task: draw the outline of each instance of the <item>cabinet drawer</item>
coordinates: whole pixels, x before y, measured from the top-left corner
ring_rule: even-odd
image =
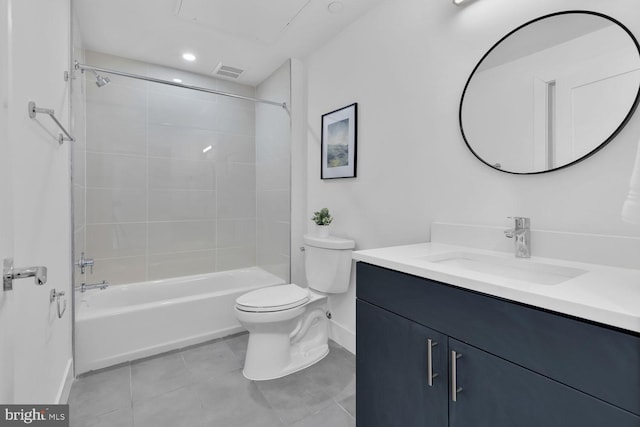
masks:
[[[640,334],[629,333],[494,297],[359,262],[357,266],[357,297],[493,354],[627,410],[640,415]]]

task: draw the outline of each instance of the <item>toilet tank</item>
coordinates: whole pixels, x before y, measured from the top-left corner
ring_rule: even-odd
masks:
[[[318,237],[310,235],[304,235],[303,238],[305,245],[305,266],[307,282],[310,288],[323,293],[343,293],[347,291],[349,284],[352,261],[352,251],[355,246],[355,241],[331,236],[327,237]]]

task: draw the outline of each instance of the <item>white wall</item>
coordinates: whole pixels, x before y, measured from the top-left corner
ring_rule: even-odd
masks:
[[[476,0],[465,7],[455,7],[450,1],[397,0],[385,2],[337,36],[308,58],[308,216],[318,207],[329,206],[335,219],[332,225],[334,234],[355,238],[358,249],[429,241],[429,224],[434,221],[510,226],[506,216],[515,215],[532,217],[532,228],[640,237],[640,227],[623,223],[621,215],[640,135],[640,114],[636,114],[615,140],[596,155],[575,166],[548,174],[529,176],[513,176],[496,171],[479,162],[464,144],[457,123],[459,99],[468,75],[485,52],[505,34],[525,22],[542,15],[566,9],[588,9],[608,14],[626,24],[636,35],[640,35],[640,7],[636,0],[522,0],[514,8],[512,0]],[[358,177],[354,179],[320,181],[320,115],[353,102],[359,102],[358,157]],[[331,298],[334,321],[348,331],[355,332],[355,283],[352,277],[352,286],[346,295]]]
[[[36,120],[29,119],[27,112],[27,103],[32,100],[42,107],[54,109],[57,117],[68,127],[69,92],[68,85],[63,79],[63,72],[69,70],[69,0],[11,0],[8,66],[9,70],[8,117],[8,142],[3,137],[2,144],[8,143],[11,154],[12,195],[9,199],[13,210],[13,253],[16,267],[43,265],[48,267],[48,282],[42,286],[35,286],[33,279],[22,279],[15,282],[11,297],[15,312],[14,321],[1,327],[11,327],[14,332],[14,401],[18,403],[48,403],[66,399],[65,380],[69,378],[71,366],[71,317],[69,309],[62,319],[58,319],[55,304],[48,302],[51,289],[65,292],[70,306],[71,288],[71,258],[69,141],[61,146],[57,142],[58,129],[47,115],[38,115]]]
[[[12,199],[11,174],[10,160],[11,156],[10,145],[8,141],[8,107],[9,85],[9,69],[8,58],[10,50],[9,37],[9,0],[0,0],[0,7],[0,200],[5,201],[0,204],[0,261],[13,256],[13,210],[11,204],[6,202]],[[13,329],[7,326],[15,322],[14,314],[11,310],[14,306],[11,293],[1,291],[0,296],[0,335],[0,402],[13,402],[13,367],[14,363],[13,340]]]

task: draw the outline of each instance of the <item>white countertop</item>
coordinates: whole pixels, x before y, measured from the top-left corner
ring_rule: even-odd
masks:
[[[526,259],[519,259],[518,262],[538,262],[559,266],[586,270],[585,273],[555,285],[542,285],[469,270],[448,265],[425,261],[421,258],[452,252],[474,253],[506,258],[514,258],[513,254],[437,243],[418,244],[357,251],[353,253],[353,259],[382,267],[502,298],[636,332],[640,332],[640,270],[623,268],[537,257]]]

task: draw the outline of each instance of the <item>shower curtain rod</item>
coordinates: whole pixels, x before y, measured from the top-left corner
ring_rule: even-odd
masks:
[[[248,97],[201,87],[188,85],[180,83],[134,74],[108,69],[93,66],[85,64],[81,64],[77,61],[75,61],[75,69],[83,71],[86,70],[90,70],[131,78],[162,84],[193,90],[249,101],[279,106],[286,110],[287,110],[287,106],[286,102],[279,102],[256,98]]]

